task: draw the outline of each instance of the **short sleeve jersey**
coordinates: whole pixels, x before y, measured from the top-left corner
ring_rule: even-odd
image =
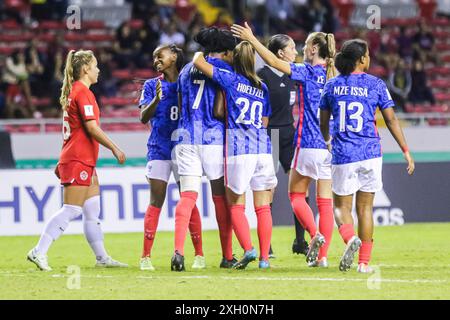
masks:
[[[176,82],[172,83],[167,81],[162,77],[158,77],[147,80],[144,84],[143,89],[139,103],[140,107],[147,105],[153,100],[156,95],[156,86],[159,79],[161,81],[162,97],[156,108],[154,115],[150,120],[152,129],[147,145],[148,149],[147,156],[147,161],[156,160],[171,160],[171,152],[173,145],[171,138],[173,131],[177,129],[179,113],[178,112],[177,83]]]
[[[261,88],[254,87],[250,81],[244,76],[229,70],[213,67],[213,79],[225,92],[227,116],[226,120],[227,136],[227,156],[235,156],[245,154],[271,154],[271,143],[266,128],[263,127],[262,118],[271,116],[270,100],[267,86],[263,83]]]
[[[176,143],[192,144],[199,145],[222,145],[224,137],[224,123],[214,117],[214,104],[216,93],[219,88],[213,81],[197,70],[191,62],[186,65],[180,73],[178,83],[178,93],[181,98],[180,117],[178,128],[179,135]],[[223,60],[211,57],[206,57],[207,61],[213,65],[231,71],[232,67]]]
[[[326,81],[326,68],[322,65],[318,65],[312,66],[308,64],[298,63],[291,63],[291,79],[298,81],[299,85],[298,92],[298,100],[299,116],[294,143],[299,148],[326,149],[326,145],[320,130],[319,121],[320,116],[319,103],[321,94]]]
[[[88,166],[95,166],[98,158],[99,147],[99,143],[87,133],[85,126],[86,121],[95,120],[99,126],[99,117],[100,115],[99,108],[94,95],[82,82],[78,81],[73,83],[71,91],[68,97],[68,104],[67,108],[63,113],[63,136],[64,140],[59,162],[61,165],[69,162],[76,161],[80,162]]]
[[[328,81],[325,87],[320,103],[320,108],[326,110],[330,111],[334,118],[333,138],[332,143],[333,164],[346,164],[381,157],[382,155],[380,140],[376,125],[375,115],[377,108],[384,109],[394,106],[394,103],[384,82],[380,79],[374,76],[364,73],[354,73],[347,76],[341,75]]]

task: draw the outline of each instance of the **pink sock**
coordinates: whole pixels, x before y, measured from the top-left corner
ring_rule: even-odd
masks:
[[[251,250],[252,248],[251,238],[249,225],[245,213],[245,205],[231,205],[230,208],[231,214],[231,218],[233,229],[238,240],[242,248],[246,251]]]
[[[317,197],[317,204],[319,212],[320,217],[319,222],[319,232],[324,236],[326,241],[324,245],[320,249],[318,258],[319,260],[327,256],[328,249],[331,242],[333,232],[334,224],[334,217],[333,212],[332,199],[323,198]]]
[[[190,220],[189,225],[189,229],[191,237],[195,252],[195,255],[203,256],[202,243],[202,226],[200,214],[197,206],[195,205],[192,211]]]
[[[272,230],[272,218],[270,205],[263,205],[265,206],[256,207],[255,210],[257,218],[257,231],[259,240],[260,252],[260,260],[268,260],[269,256],[269,252],[271,240]]]
[[[342,224],[339,228],[339,232],[341,236],[345,243],[346,245],[348,242],[355,234],[354,228],[352,224]]]
[[[371,258],[371,254],[373,246],[373,240],[371,241],[362,241],[362,244],[359,250],[359,260],[358,264],[365,263],[363,264],[368,264]]]
[[[175,214],[175,251],[178,251],[179,254],[184,255],[184,244],[193,208],[194,208],[196,201],[198,195],[197,192],[181,192],[181,197],[176,207]]]
[[[218,225],[221,245],[222,251],[222,255],[228,260],[233,260],[232,249],[232,230],[231,213],[227,206],[225,196],[212,196],[215,207],[216,216],[216,220]]]
[[[156,233],[160,215],[161,209],[153,206],[149,205],[146,211],[144,222],[144,237],[142,257],[151,257],[151,251]]]
[[[311,209],[306,201],[306,193],[290,192],[289,196],[293,210],[298,220],[301,224],[305,230],[307,230],[312,239],[316,234],[317,230],[312,210]]]

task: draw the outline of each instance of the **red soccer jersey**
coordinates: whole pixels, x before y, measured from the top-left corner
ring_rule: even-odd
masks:
[[[63,132],[64,140],[59,162],[62,164],[73,161],[77,161],[89,166],[95,166],[98,158],[99,143],[89,135],[83,123],[89,120],[95,120],[99,125],[99,109],[94,95],[81,81],[75,81],[68,98],[68,106],[63,115]]]

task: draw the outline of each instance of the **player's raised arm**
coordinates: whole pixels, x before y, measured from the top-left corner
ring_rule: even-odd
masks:
[[[156,94],[152,100],[147,104],[141,105],[140,119],[141,123],[146,124],[154,115],[157,107],[162,97],[161,81],[159,79],[156,85]]]
[[[404,136],[403,131],[393,109],[394,108],[386,108],[381,110],[381,112],[388,129],[400,147],[408,164],[407,170],[409,175],[412,175],[415,169],[415,164],[413,159],[410,153]]]
[[[273,67],[286,74],[291,75],[291,70],[290,63],[287,62],[280,59],[268,49],[254,36],[252,31],[246,21],[245,23],[245,27],[235,24],[232,25],[231,30],[233,34],[243,40],[250,42],[255,49],[265,62],[272,67]]]
[[[90,120],[86,122],[85,121],[86,129],[90,136],[105,147],[112,151],[113,154],[121,165],[124,163],[126,159],[125,153],[115,144],[97,124],[96,121]]]
[[[208,77],[211,78],[213,77],[213,66],[209,63],[208,63],[204,57],[204,56],[203,52],[196,52],[193,58],[193,62],[195,67]]]

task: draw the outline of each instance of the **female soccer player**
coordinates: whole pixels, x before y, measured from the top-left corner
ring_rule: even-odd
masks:
[[[70,221],[83,214],[84,218],[84,233],[96,257],[96,267],[127,267],[127,265],[114,260],[106,252],[103,242],[103,236],[99,221],[100,207],[100,196],[98,180],[95,168],[98,157],[99,143],[111,150],[120,165],[124,163],[126,158],[124,152],[99,128],[99,108],[94,95],[88,87],[97,82],[99,73],[96,59],[92,51],[72,50],[68,53],[64,73],[64,78],[60,100],[63,110],[63,145],[59,161],[55,172],[64,187],[63,198],[63,207],[53,215],[46,225],[37,246],[30,250],[27,256],[28,260],[36,264],[41,270],[50,271],[46,254],[52,242],[58,239],[68,226]]]
[[[339,232],[347,246],[341,259],[339,269],[346,272],[352,265],[355,253],[359,250],[358,272],[367,273],[374,271],[368,264],[370,260],[373,243],[373,203],[375,192],[382,190],[382,155],[380,141],[375,122],[375,112],[379,107],[389,130],[401,148],[408,164],[407,171],[410,176],[414,171],[414,161],[409,152],[402,130],[394,112],[394,103],[384,82],[380,79],[365,72],[369,69],[370,57],[367,43],[359,39],[345,41],[341,50],[336,56],[336,66],[340,75],[326,83],[320,103],[321,115],[320,121],[322,134],[332,152],[332,174],[335,211],[335,218],[339,228]],[[356,209],[358,220],[358,237],[355,236],[351,212],[353,199],[356,192]],[[332,149],[330,143],[329,124],[330,113],[334,118]]]
[[[215,115],[214,108],[218,89],[216,84],[196,69],[192,63],[188,63],[179,74],[178,88],[180,111],[180,118],[177,133],[172,135],[177,145],[174,150],[180,177],[181,198],[176,207],[175,230],[175,252],[172,258],[171,267],[173,271],[184,271],[184,245],[189,219],[197,198],[201,182],[201,176],[205,175],[210,181],[212,194],[219,231],[223,257],[220,264],[220,268],[230,268],[236,262],[232,253],[232,231],[231,218],[226,203],[225,197],[223,159],[224,123]],[[212,27],[201,30],[193,39],[202,46],[208,56],[208,61],[218,67],[231,70],[232,52],[237,42],[236,38],[228,31]]]
[[[287,75],[270,66],[266,65],[258,70],[257,74],[268,87],[272,112],[269,118],[268,131],[270,136],[272,128],[279,131],[279,161],[286,174],[290,175],[290,168],[295,151],[295,147],[293,143],[295,134],[294,118],[292,112],[296,97],[296,82]],[[297,54],[295,47],[292,47],[293,40],[288,35],[278,34],[271,37],[267,45],[268,49],[280,59],[290,63],[295,61]],[[294,219],[296,236],[293,243],[292,248],[293,253],[301,253],[306,255],[308,250],[308,244],[305,240],[304,235],[305,231],[294,214]],[[271,258],[273,253],[270,249]],[[305,200],[308,202],[308,195]]]
[[[166,45],[156,48],[153,53],[154,68],[164,75],[145,81],[139,105],[141,109],[140,120],[144,125],[151,120],[152,131],[148,141],[148,147],[146,173],[150,189],[150,203],[147,209],[144,221],[144,240],[142,256],[140,263],[140,270],[154,270],[150,257],[162,206],[165,200],[167,184],[172,171],[176,181],[179,182],[178,169],[175,163],[171,158],[171,154],[173,143],[171,139],[172,132],[177,128],[179,115],[178,110],[177,85],[178,74],[183,65],[183,54],[181,49],[174,45]],[[206,267],[205,259],[203,255],[201,232],[201,219],[197,206],[194,206],[189,225],[192,240],[195,250],[193,269],[202,269]]]
[[[271,152],[271,143],[266,131],[270,109],[270,105],[267,87],[256,74],[254,69],[255,57],[255,51],[248,42],[240,42],[233,51],[233,59],[234,71],[219,68],[207,62],[201,52],[196,53],[193,60],[195,66],[204,74],[220,86],[225,93],[226,101],[227,126],[225,160],[225,180],[228,205],[230,206],[233,229],[245,253],[243,258],[233,266],[242,270],[250,262],[256,259],[257,254],[252,245],[249,226],[245,213],[245,191],[249,186],[253,191],[254,205],[258,223],[257,229],[260,247],[260,268],[269,268],[269,252],[272,230],[272,221],[270,205],[272,195],[271,191],[277,184]]]
[[[254,46],[265,62],[299,82],[299,118],[295,140],[296,146],[295,155],[291,167],[289,183],[289,195],[293,209],[299,221],[311,236],[311,242],[306,256],[306,260],[310,266],[328,267],[327,252],[331,239],[334,225],[331,186],[331,156],[327,150],[326,144],[321,135],[319,125],[319,105],[320,95],[326,80],[335,76],[335,71],[333,58],[335,54],[335,43],[333,34],[327,34],[319,32],[312,33],[307,37],[304,49],[305,64],[289,63],[278,58],[258,41],[247,24],[243,27],[238,25],[232,25],[232,32],[243,40],[247,40]],[[313,213],[305,199],[311,180],[317,180],[317,204],[319,211],[319,231],[317,231]],[[289,46],[291,51],[295,51],[295,43],[291,40]]]

